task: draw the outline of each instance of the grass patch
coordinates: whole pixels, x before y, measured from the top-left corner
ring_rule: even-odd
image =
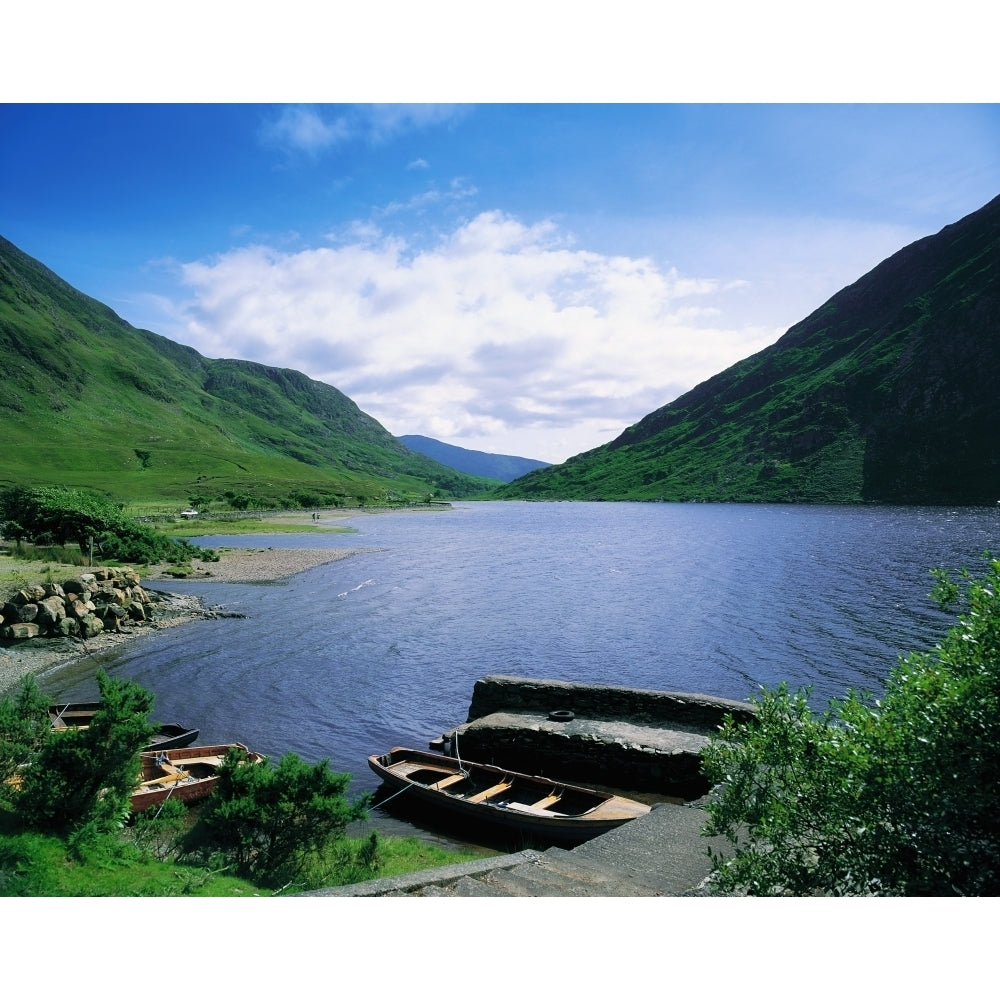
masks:
[[[0,550],[0,594],[5,600],[10,592],[35,583],[59,582],[79,575],[81,571],[89,571],[90,567],[74,562],[51,561],[37,558],[22,558],[14,556],[8,551]]]
[[[23,832],[15,826],[9,809],[0,811],[0,897],[175,897],[186,896],[230,898],[275,896],[349,884],[374,878],[396,876],[482,858],[482,852],[451,851],[415,838],[378,837],[376,849],[371,852],[371,838],[342,838],[314,862],[302,883],[270,889],[220,869],[181,862],[171,855],[173,839],[179,828],[175,818],[158,836],[155,830],[130,827],[120,833],[99,838],[81,847],[55,835]],[[194,816],[189,816],[180,826],[187,827]]]
[[[214,535],[278,534],[301,534],[356,533],[356,529],[315,524],[304,521],[266,521],[250,518],[233,519],[210,519],[172,522],[168,524],[156,524],[156,528],[160,533],[174,537],[187,538]]]
[[[376,878],[396,877],[418,871],[476,860],[500,852],[490,851],[452,851],[421,840],[416,837],[379,839],[382,864]]]

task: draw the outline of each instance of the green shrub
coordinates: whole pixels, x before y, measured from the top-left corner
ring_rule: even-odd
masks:
[[[162,860],[174,855],[188,826],[190,812],[186,804],[180,800],[169,798],[162,802],[158,808],[144,810],[134,815],[125,831],[126,838],[142,853]]]
[[[101,701],[100,706],[87,729],[51,730],[30,764],[24,769],[21,790],[12,798],[18,817],[26,827],[44,831],[61,832],[92,823],[95,831],[101,832],[120,827],[128,815],[131,795],[135,788],[140,768],[138,754],[155,731],[146,718],[153,705],[153,695],[131,680],[109,678],[103,670],[97,674]]]
[[[37,545],[65,546],[73,542],[88,555],[92,547],[102,560],[117,560],[125,563],[144,564],[159,562],[183,562],[204,552],[187,542],[168,537],[126,515],[117,504],[90,492],[52,487],[12,487],[0,492],[0,522],[5,536],[17,539],[28,538]]]
[[[245,752],[231,749],[219,770],[219,782],[184,845],[186,851],[207,858],[216,853],[234,866],[237,872],[269,884],[278,884],[299,877],[311,856],[316,856],[344,835],[348,823],[365,817],[366,799],[350,803],[344,795],[352,776],[332,772],[326,759],[310,766],[293,753],[285,754],[274,768],[267,760],[260,764],[247,764]]]
[[[53,894],[58,886],[58,874],[52,870],[44,844],[31,834],[24,833],[16,835],[0,835],[0,897],[33,897]]]
[[[49,700],[39,691],[34,675],[29,675],[23,679],[16,696],[6,696],[0,703],[0,798],[9,800],[15,793],[15,786],[9,783],[17,775],[20,768],[28,763],[39,750],[51,731],[51,723],[48,712]]]
[[[715,885],[719,891],[761,894],[997,895],[1000,891],[1000,641],[1000,562],[992,559],[982,580],[965,579],[965,611],[933,651],[907,655],[891,673],[880,701],[851,692],[818,715],[809,708],[808,691],[790,692],[785,685],[757,697],[758,719],[742,726],[729,719],[704,753],[705,773],[717,787],[708,807],[707,834],[727,836],[732,849],[714,855]],[[947,575],[938,571],[934,595],[945,609],[964,596]]]

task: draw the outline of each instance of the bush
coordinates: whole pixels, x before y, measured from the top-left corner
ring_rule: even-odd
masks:
[[[53,871],[43,844],[38,843],[38,838],[26,833],[11,836],[0,836],[0,897],[24,897],[54,895],[58,887],[58,875]]]
[[[23,680],[16,696],[6,696],[0,703],[0,796],[9,800],[15,793],[15,784],[10,783],[15,779],[23,765],[27,764],[38,751],[51,731],[48,700],[39,690],[34,675],[28,675]]]
[[[71,542],[88,552],[92,543],[102,560],[116,560],[128,563],[147,564],[160,561],[181,562],[202,554],[202,550],[185,541],[169,538],[128,516],[112,501],[85,491],[48,487],[29,488],[13,487],[0,492],[0,519],[5,536],[20,540],[26,537],[38,544],[66,545]]]
[[[135,814],[125,832],[127,840],[133,844],[143,854],[162,860],[173,856],[187,828],[190,814],[187,805],[181,800],[169,798],[162,802],[157,809],[148,809]]]
[[[319,854],[344,835],[348,823],[365,817],[366,799],[350,803],[344,795],[352,776],[332,772],[326,759],[310,766],[292,752],[283,756],[275,769],[267,761],[257,765],[248,764],[244,752],[231,749],[218,772],[219,780],[198,821],[185,842],[184,850],[205,857],[220,856],[239,873],[272,885],[299,877],[310,856]]]
[[[991,559],[983,579],[973,580],[965,573],[965,611],[933,651],[907,655],[891,674],[880,702],[852,692],[817,716],[809,707],[807,690],[791,693],[785,685],[756,697],[759,713],[755,722],[738,725],[729,718],[704,753],[705,772],[717,787],[709,804],[706,834],[727,836],[731,855],[713,854],[715,887],[721,892],[743,891],[752,894],[996,895],[1000,890],[1000,815],[996,807],[1000,785],[1000,562]],[[947,609],[962,597],[959,586],[939,570],[933,596]]]
[[[146,718],[153,705],[153,695],[134,682],[121,679],[110,679],[103,670],[97,676],[102,702],[87,729],[50,730],[35,757],[24,770],[20,791],[12,799],[18,818],[27,827],[43,831],[66,832],[89,824],[94,832],[105,832],[121,826],[129,812],[131,794],[136,786],[140,769],[139,753],[155,731]]]

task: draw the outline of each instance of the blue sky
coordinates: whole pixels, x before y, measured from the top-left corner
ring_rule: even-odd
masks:
[[[625,427],[717,372],[761,349],[891,253],[975,210],[1000,193],[1000,109],[989,104],[460,103],[456,104],[52,103],[0,105],[0,234],[127,319],[214,357],[236,357],[296,369],[339,388],[395,434],[421,433],[468,448],[559,461],[616,437]]]

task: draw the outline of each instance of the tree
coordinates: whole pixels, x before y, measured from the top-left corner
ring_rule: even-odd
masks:
[[[350,803],[344,795],[352,776],[333,772],[325,759],[314,765],[305,764],[295,753],[285,754],[274,768],[267,761],[256,765],[248,764],[244,752],[231,749],[218,772],[219,781],[185,844],[185,851],[207,855],[218,852],[242,874],[270,882],[297,877],[310,855],[316,854],[344,835],[348,823],[365,817],[366,798]]]
[[[964,590],[938,570],[933,595],[945,610],[964,600],[964,610],[935,649],[904,656],[889,676],[881,701],[851,691],[818,715],[809,707],[809,690],[792,692],[784,684],[755,698],[758,714],[754,722],[738,724],[729,718],[703,754],[705,773],[716,787],[707,808],[706,835],[725,835],[731,849],[712,854],[716,891],[764,894],[996,895],[1000,890],[1000,701],[1000,561],[988,558],[988,568],[978,581],[963,572]]]
[[[24,771],[20,791],[13,799],[18,816],[26,826],[39,830],[65,832],[90,823],[97,832],[109,831],[121,823],[128,814],[131,794],[137,785],[140,768],[139,754],[154,732],[147,718],[153,703],[153,695],[134,682],[126,679],[112,679],[102,670],[97,674],[101,703],[89,726],[84,729],[51,730],[34,759]]]
[[[118,504],[88,491],[55,487],[11,487],[0,491],[0,520],[5,534],[15,539],[32,538],[36,543],[77,544],[85,551],[92,538],[105,559],[142,563],[161,561],[180,562],[189,560],[194,556],[211,560],[217,557],[209,550],[203,550],[185,541],[167,537],[125,514]]]
[[[17,786],[13,781],[23,766],[28,763],[44,742],[52,728],[49,716],[49,701],[39,690],[34,675],[28,675],[23,679],[16,696],[6,696],[0,703],[0,795],[7,799],[14,793]]]

